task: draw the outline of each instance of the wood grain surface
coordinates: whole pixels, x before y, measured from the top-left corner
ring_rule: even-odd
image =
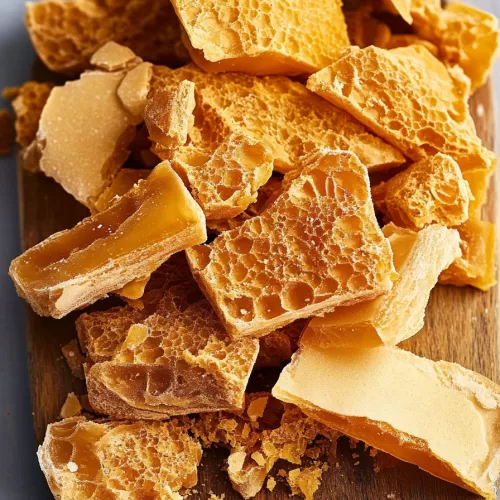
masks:
[[[496,286],[486,294],[474,289],[439,286],[432,293],[424,328],[419,334],[405,342],[402,346],[415,353],[436,360],[442,359],[459,363],[498,382],[498,291]],[[337,456],[330,463],[330,469],[324,473],[321,487],[314,498],[318,500],[349,499],[422,499],[451,500],[476,498],[473,494],[431,476],[412,465],[397,461],[377,473],[373,472],[374,460],[365,450],[362,442],[353,450],[346,437],[338,442]],[[76,336],[74,321],[78,314],[73,314],[61,321],[39,317],[27,307],[27,334],[33,419],[37,440],[42,442],[47,424],[56,420],[68,392],[84,393],[84,383],[72,377],[61,353],[61,347]],[[56,183],[40,174],[31,174],[19,169],[22,247],[27,249],[58,230],[70,227],[87,215],[87,210],[79,204]],[[224,468],[225,450],[217,449],[206,451],[199,472],[198,493],[191,497],[203,500],[209,497],[209,493],[225,494],[225,500],[242,498],[232,489]],[[493,84],[488,83],[473,96],[470,106],[480,136],[487,148],[494,149],[495,145]],[[497,209],[496,198],[496,176],[490,187],[489,200],[482,218],[495,222]],[[255,498],[259,500],[289,498],[289,490],[281,480],[272,494],[265,489]],[[273,376],[266,371],[259,379],[272,385]],[[278,463],[272,475],[277,478],[276,471],[281,468],[290,470],[290,464]],[[353,453],[359,454],[360,458],[353,458]]]

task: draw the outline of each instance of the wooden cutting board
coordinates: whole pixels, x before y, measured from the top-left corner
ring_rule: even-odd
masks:
[[[416,336],[405,342],[402,346],[415,353],[433,359],[457,362],[498,382],[498,291],[496,287],[485,293],[473,289],[438,286],[433,291],[428,309],[425,328]],[[394,460],[392,464],[377,473],[373,472],[374,461],[361,443],[353,450],[346,437],[338,442],[337,456],[330,464],[330,469],[324,473],[322,486],[315,496],[316,500],[355,499],[472,499],[474,495],[421,471],[415,466]],[[27,306],[27,335],[33,420],[37,441],[42,442],[47,424],[56,420],[68,392],[84,394],[84,383],[72,377],[61,353],[61,347],[76,336],[74,322],[78,314],[59,320],[38,317]],[[24,249],[29,248],[55,232],[70,227],[87,215],[87,210],[80,205],[57,184],[43,175],[28,173],[19,168],[19,182],[22,244]],[[191,497],[203,500],[209,497],[209,493],[225,494],[225,500],[241,498],[232,488],[223,467],[227,452],[219,449],[206,451],[199,472],[198,493]],[[495,133],[493,87],[490,81],[472,97],[470,104],[479,135],[488,149],[494,149]],[[496,175],[490,186],[489,201],[484,209],[483,218],[492,221],[496,221],[497,203]],[[260,500],[269,498],[280,499],[288,498],[289,493],[283,481],[279,481],[273,494],[265,489],[256,498]],[[274,478],[279,468],[290,469],[289,465],[279,463],[273,472]],[[265,372],[271,385],[275,374]]]

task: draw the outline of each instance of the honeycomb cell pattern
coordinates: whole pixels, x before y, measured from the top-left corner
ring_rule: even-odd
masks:
[[[102,361],[93,365],[86,373],[90,404],[100,413],[120,418],[149,418],[163,419],[167,416],[206,411],[242,408],[245,388],[259,349],[258,341],[254,339],[231,340],[209,304],[192,278],[178,282],[171,272],[161,289],[149,290],[143,300],[148,302],[143,310],[137,311],[129,307],[101,313],[84,315],[78,325],[80,339],[85,348],[92,344],[94,351],[89,353],[90,359]],[[96,346],[102,348],[101,352],[95,353]],[[184,268],[190,271],[184,261]]]
[[[341,50],[349,45],[348,37],[340,0],[282,0],[276,1],[234,0],[223,2],[212,0],[173,0],[172,3],[189,39],[188,47],[194,60],[206,70],[225,71],[242,71],[258,75],[311,73],[331,63],[338,55]]]
[[[89,67],[89,61],[93,53],[108,41],[114,41],[130,48],[139,56],[148,61],[174,65],[178,65],[188,61],[189,57],[180,40],[180,24],[169,1],[165,0],[44,0],[40,2],[27,4],[25,23],[36,51],[45,64],[54,71],[75,74]]]
[[[45,439],[38,451],[39,461],[53,495],[60,500],[118,500],[126,498],[132,500],[162,500],[174,498],[174,492],[194,486],[197,482],[197,468],[201,460],[202,452],[199,442],[188,434],[188,424],[175,419],[166,422],[130,421],[89,421],[82,417],[72,417],[48,426]]]
[[[177,85],[169,89],[160,89],[153,93],[146,105],[144,117],[149,134],[151,140],[159,144],[168,149],[172,149],[183,145],[187,142],[189,126],[194,119],[192,115],[195,105],[195,87],[194,83],[187,80],[183,80]]]
[[[426,2],[418,1],[412,6],[414,22],[413,27],[417,34],[436,45],[439,50],[439,58],[449,65],[458,64],[471,81],[472,91],[484,84],[491,71],[500,43],[500,36],[498,30],[498,19],[493,15],[470,6],[457,2],[450,2],[443,9],[440,1]]]
[[[381,169],[399,165],[405,161],[401,153],[371,133],[355,119],[307,90],[305,86],[286,77],[275,76],[259,78],[241,73],[225,73],[216,75],[204,72],[191,64],[173,71],[161,66],[155,66],[150,91],[171,87],[186,79],[195,83],[197,92],[197,102],[194,127],[190,132],[191,145],[204,149],[214,150],[232,133],[242,133],[269,146],[274,160],[274,169],[283,173],[295,169],[304,157],[322,148],[349,150],[357,154],[362,162],[370,169]],[[161,152],[155,151],[161,157]]]
[[[337,306],[376,297],[391,288],[395,276],[391,250],[376,221],[369,191],[367,170],[353,153],[327,150],[311,157],[301,173],[285,183],[286,187],[273,204],[259,216],[252,218],[236,229],[222,233],[209,245],[192,247],[186,251],[193,274],[216,310],[229,333],[236,338],[249,335],[262,336],[297,319],[323,314]]]
[[[458,226],[467,220],[469,216],[469,202],[472,196],[468,183],[464,179],[457,163],[447,155],[438,154],[413,164],[403,172],[397,174],[388,181],[380,184],[372,189],[374,203],[376,210],[384,213],[384,223],[393,222],[400,227],[417,230],[434,223],[449,227]]]
[[[247,209],[249,205],[257,201],[258,191],[270,178],[273,170],[273,160],[269,148],[262,142],[241,134],[235,133],[230,136],[212,153],[197,149],[186,149],[182,152],[174,153],[172,160],[172,166],[182,177],[186,177],[192,193],[204,211],[207,220],[229,219],[238,216]]]
[[[363,49],[352,47],[343,52],[342,57],[333,64],[310,77],[307,87],[337,106],[349,112],[363,123],[415,161],[434,155],[440,152],[454,158],[463,170],[475,168],[492,168],[496,161],[495,155],[482,146],[468,108],[469,81],[458,66],[447,68],[422,45],[413,45],[388,51],[374,47]]]

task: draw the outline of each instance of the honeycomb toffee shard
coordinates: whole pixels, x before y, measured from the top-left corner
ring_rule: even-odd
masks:
[[[172,415],[221,410],[239,410],[243,406],[245,389],[259,350],[259,342],[255,339],[231,340],[208,302],[203,296],[192,277],[183,254],[179,253],[166,262],[152,277],[142,298],[143,309],[127,306],[81,315],[77,322],[79,339],[87,354],[90,366],[86,374],[90,403],[97,412],[117,418],[135,418],[164,419]]]
[[[273,204],[259,216],[254,217],[235,229],[223,233],[208,245],[193,247],[187,251],[190,266],[203,291],[214,307],[229,333],[235,337],[264,335],[297,319],[325,313],[340,305],[373,298],[389,290],[395,277],[391,250],[376,221],[369,191],[367,170],[353,153],[326,150],[310,158],[310,163],[302,169],[301,174],[287,181],[286,187]]]
[[[258,75],[283,74],[294,75],[313,72],[331,63],[338,55],[340,51],[350,45],[340,0],[290,0],[266,1],[256,4],[234,1],[219,2],[212,0],[199,0],[195,6],[188,0],[173,0],[172,4],[185,30],[184,41],[194,61],[206,71],[238,71]]]
[[[459,164],[462,171],[479,168],[493,169],[496,163],[496,155],[485,148],[476,134],[475,126],[468,108],[469,82],[459,67],[447,68],[422,45],[412,45],[408,47],[387,50],[371,47],[360,49],[354,46],[347,49],[337,61],[310,77],[306,86],[333,104],[349,112],[361,122],[415,161],[440,153],[449,155]]]
[[[36,52],[45,64],[53,71],[76,74],[89,67],[89,61],[94,52],[107,42],[112,41],[128,46],[133,52],[147,61],[177,65],[188,61],[189,57],[180,41],[180,24],[169,1],[149,0],[120,1],[78,0],[69,0],[62,2],[58,0],[45,0],[38,2],[27,2],[25,23]]]
[[[195,107],[195,84],[189,80],[184,80],[171,89],[159,90],[155,91],[148,100],[145,111],[145,122],[148,129],[150,139],[169,150],[185,144],[188,139],[188,130],[194,119],[192,114]]]
[[[439,279],[439,283],[450,284],[457,286],[465,286],[469,285],[477,288],[483,291],[489,290],[496,282],[496,228],[492,222],[470,219],[463,224],[457,227],[461,240],[462,256],[455,260],[451,266],[442,273]]]
[[[187,79],[195,83],[199,104],[196,108],[195,126],[190,138],[194,146],[213,151],[232,133],[241,133],[266,144],[271,150],[275,170],[285,173],[298,167],[306,156],[321,148],[349,150],[357,154],[363,164],[371,170],[388,168],[402,164],[405,160],[402,154],[376,136],[347,113],[329,104],[311,92],[303,85],[286,77],[257,77],[240,73],[207,74],[191,64],[173,71],[167,68],[155,67],[152,82],[152,92],[174,86]],[[165,160],[171,157],[156,153]]]
[[[493,15],[471,6],[458,2],[449,2],[443,9],[440,1],[413,0],[412,10],[415,32],[421,37],[433,43],[438,47],[440,59],[449,65],[458,64],[471,81],[472,90],[476,89],[486,82],[495,61],[500,43],[500,37],[498,29],[498,19]]]
[[[176,252],[205,241],[206,237],[205,219],[200,208],[168,163],[164,162],[156,167],[147,180],[142,181],[106,210],[85,219],[73,228],[55,234],[28,250],[11,263],[10,274],[16,285],[19,294],[26,299],[38,314],[60,318],[72,311],[90,304],[136,279],[146,277]]]
[[[213,153],[191,148],[175,154],[172,159],[172,166],[181,176],[186,179],[193,195],[203,209],[207,220],[225,220],[233,218],[241,214],[253,203],[257,201],[258,191],[270,178],[273,170],[273,159],[269,149],[266,144],[241,134],[235,133],[228,137]]]
[[[345,347],[377,347],[383,345],[395,345],[415,334],[423,327],[426,308],[430,293],[436,283],[441,272],[460,256],[459,235],[456,230],[437,225],[431,225],[418,232],[398,228],[391,223],[382,230],[388,239],[393,250],[395,267],[399,275],[392,288],[387,294],[372,300],[349,306],[339,307],[322,317],[312,318],[302,337],[306,342],[314,338],[318,345],[326,347],[332,346]]]
[[[373,349],[335,348],[322,348],[308,341],[294,356],[291,363],[285,368],[273,390],[273,395],[284,402],[296,404],[308,415],[340,432],[405,461],[413,463],[432,474],[490,499],[495,499],[495,482],[499,475],[500,425],[500,387],[489,380],[456,364],[441,361],[435,362],[394,347],[381,347]],[[318,384],[317,373],[321,373],[322,384]]]
[[[60,87],[54,87],[41,114],[37,137],[41,152],[40,167],[45,174],[55,179],[68,192],[80,202],[88,206],[100,195],[129,156],[128,146],[134,137],[136,120],[123,105],[117,93],[124,76],[122,72],[114,73],[94,71],[82,74],[79,80],[71,81]]]
[[[405,170],[373,188],[372,193],[376,210],[384,213],[384,222],[394,222],[397,226],[414,230],[419,230],[428,225],[434,223],[449,227],[457,226],[469,219],[469,204],[472,200],[472,195],[468,183],[464,178],[457,163],[447,155],[438,154],[413,164]]]
[[[39,463],[53,495],[62,500],[111,499],[128,497],[174,499],[179,490],[192,487],[198,482],[197,469],[203,452],[197,440],[189,435],[187,424],[175,419],[167,422],[88,421],[83,417],[74,417],[49,425],[43,444],[39,447],[38,454]]]

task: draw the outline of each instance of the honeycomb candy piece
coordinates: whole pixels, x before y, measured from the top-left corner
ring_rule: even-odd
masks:
[[[117,94],[126,110],[135,118],[135,124],[138,125],[142,122],[145,109],[150,88],[150,82],[152,75],[152,64],[143,62],[133,68],[126,74],[118,88]]]
[[[43,109],[52,89],[53,85],[48,83],[31,82],[30,80],[18,88],[17,94],[13,100],[12,104],[16,117],[15,125],[16,133],[16,142],[23,148],[27,147],[35,140],[41,114]]]
[[[101,362],[111,360],[125,339],[128,331],[132,325],[142,322],[155,311],[161,298],[165,295],[167,289],[172,286],[186,281],[191,278],[191,273],[186,263],[183,252],[175,254],[153,273],[145,288],[145,292],[141,299],[141,307],[125,306],[116,307],[103,311],[94,312],[90,314],[84,313],[76,320],[76,327],[79,340],[83,350],[92,362]]]
[[[326,312],[340,305],[373,298],[390,289],[395,276],[390,247],[377,225],[369,192],[367,170],[353,153],[325,150],[301,170],[301,175],[287,183],[287,187],[272,205],[259,216],[252,218],[236,229],[224,232],[208,245],[193,247],[186,252],[194,276],[218,313],[228,332],[236,338],[248,335],[262,336],[295,320]]]
[[[61,409],[60,413],[60,417],[64,419],[74,417],[80,414],[82,410],[82,407],[79,400],[77,396],[73,392],[68,394],[66,399]]]
[[[148,177],[151,171],[146,169],[139,169],[123,168],[116,175],[110,185],[106,188],[93,205],[93,212],[100,212],[108,208],[118,199],[136,185],[139,181]]]
[[[192,64],[174,71],[155,66],[152,84],[152,91],[173,86],[186,79],[195,82],[199,104],[195,110],[195,126],[189,135],[193,145],[201,149],[215,150],[232,133],[240,133],[269,145],[274,162],[274,169],[283,173],[295,169],[308,154],[324,147],[353,151],[369,169],[383,169],[401,165],[405,161],[401,153],[372,134],[348,114],[328,104],[322,99],[307,90],[305,86],[288,78],[279,76],[258,78],[254,76],[239,73],[217,74],[204,73]]]
[[[145,115],[145,120],[151,140],[159,144],[168,149],[172,149],[185,144],[188,138],[188,129],[194,118],[192,114],[195,107],[195,87],[194,83],[187,80],[183,80],[173,88],[164,90],[158,90],[153,93],[146,106]]]
[[[138,311],[127,306],[109,311],[82,315],[77,324],[79,336],[93,364],[87,371],[86,376],[90,403],[97,412],[119,418],[135,418],[164,419],[169,416],[207,411],[236,410],[243,406],[244,391],[259,349],[258,341],[253,339],[231,341],[208,302],[201,293],[191,277],[182,279],[166,269],[166,283],[151,297],[152,290],[145,298],[146,308]],[[188,263],[179,261],[177,265],[183,265],[189,275]]]
[[[439,58],[449,65],[458,64],[471,81],[473,91],[484,84],[490,72],[498,52],[500,36],[498,29],[498,20],[494,15],[458,2],[450,2],[442,9],[440,2],[416,2],[412,9],[414,13],[414,29],[418,35],[439,47]]]
[[[458,67],[449,70],[420,44],[388,51],[374,47],[363,49],[351,47],[345,51],[339,60],[309,78],[308,87],[335,105],[349,112],[363,123],[415,161],[429,157],[441,152],[455,159],[463,171],[474,168],[492,168],[496,162],[495,154],[483,147],[476,133],[474,123],[468,109],[468,81]]]
[[[450,284],[457,286],[465,286],[469,285],[484,291],[488,291],[492,286],[496,284],[496,253],[495,249],[496,233],[495,225],[489,222],[478,220],[470,219],[463,224],[457,227],[461,240],[460,244],[462,252],[462,256],[454,261],[453,264],[440,275],[439,283]]]
[[[172,164],[181,177],[186,178],[194,197],[203,209],[207,220],[230,219],[239,215],[247,209],[249,205],[257,201],[258,191],[270,178],[273,170],[273,159],[269,149],[264,143],[241,134],[236,133],[228,137],[212,154],[201,150],[192,150],[174,154]]]
[[[351,44],[363,48],[373,45],[380,47],[386,47],[391,38],[391,30],[387,24],[372,15],[373,11],[373,7],[370,3],[366,3],[356,10],[346,12],[345,17],[347,25],[349,37]]]
[[[255,368],[278,367],[285,361],[289,361],[293,353],[297,348],[299,338],[306,325],[307,320],[298,320],[259,339],[260,345],[259,354],[255,364]]]
[[[205,70],[218,72],[237,71],[258,75],[281,74],[295,75],[305,73],[311,73],[331,63],[338,55],[340,51],[349,45],[348,37],[340,0],[321,1],[307,0],[291,0],[279,2],[260,2],[258,6],[234,1],[221,3],[213,0],[201,0],[194,6],[189,0],[173,0],[172,3],[187,35],[184,42],[194,61]],[[300,26],[296,23],[300,18]]]
[[[304,413],[336,430],[377,449],[414,464],[433,475],[491,499],[495,498],[495,482],[500,472],[499,455],[500,387],[487,379],[454,363],[431,361],[395,347],[381,347],[373,349],[351,348],[323,348],[308,342],[295,355],[291,362],[283,371],[273,390],[273,395],[284,402],[298,405]],[[317,373],[321,373],[322,384],[317,383]]]
[[[47,175],[52,177],[80,202],[88,206],[100,195],[129,156],[128,146],[134,137],[136,120],[124,107],[117,93],[124,76],[123,72],[111,73],[95,71],[82,74],[79,80],[68,82],[63,87],[54,87],[42,112],[37,137],[41,152],[40,168]]]
[[[94,52],[110,40],[127,46],[136,54],[148,61],[176,65],[186,62],[189,58],[180,41],[180,25],[170,2],[151,0],[124,0],[110,1],[88,0],[44,0],[40,2],[27,4],[25,23],[36,51],[44,63],[53,71],[75,74],[89,67],[89,61]]]
[[[374,194],[374,203],[377,210],[383,213],[385,222],[393,222],[400,227],[417,230],[434,223],[449,227],[458,226],[469,218],[469,204],[472,199],[472,195],[468,183],[464,179],[457,163],[447,155],[438,154],[413,164],[405,170],[397,174],[388,181],[373,188]]]
[[[8,156],[11,152],[11,148],[14,143],[14,138],[13,121],[11,115],[7,109],[0,109],[0,156]]]
[[[195,486],[197,482],[197,468],[201,460],[202,450],[197,440],[188,434],[188,425],[176,419],[165,422],[138,421],[134,422],[121,421],[107,422],[88,421],[83,417],[74,417],[49,425],[43,444],[38,449],[38,459],[54,497],[63,500],[70,500],[134,498],[165,499],[175,498],[174,493],[182,489]]]
[[[487,199],[488,189],[491,177],[494,172],[494,169],[472,169],[464,172],[463,175],[464,179],[468,182],[473,198],[469,203],[469,214],[470,218],[481,219],[481,210]]]
[[[391,224],[383,230],[391,245],[393,251],[395,266],[399,276],[390,292],[373,300],[345,307],[340,307],[320,318],[312,318],[304,333],[301,342],[309,343],[316,342],[318,346],[328,347],[332,346],[345,347],[378,347],[384,344],[395,345],[417,333],[424,325],[425,311],[431,291],[437,283],[440,273],[461,255],[459,234],[456,230],[433,224],[418,232],[403,230]]]
[[[134,279],[146,277],[171,255],[190,246],[203,242],[206,238],[205,219],[201,210],[168,163],[164,162],[154,169],[149,177],[124,195],[108,209],[85,219],[73,228],[55,234],[28,250],[13,261],[10,267],[10,274],[20,295],[27,300],[38,314],[60,318],[72,311],[90,304],[125,285]]]
[[[225,412],[201,414],[193,429],[194,434],[201,438],[204,446],[221,445],[230,449],[228,474],[234,488],[245,498],[251,498],[261,490],[265,482],[267,475],[277,461],[281,459],[296,464],[301,464],[301,460],[309,446],[318,436],[323,436],[335,443],[338,435],[327,427],[304,415],[297,407],[281,403],[266,393],[251,393],[246,396],[245,410],[238,415]],[[265,406],[259,417],[252,420],[248,414],[248,408],[256,401],[264,401]]]
[[[65,345],[61,348],[63,355],[73,375],[74,376],[84,381],[84,370],[83,366],[85,361],[85,359],[80,350],[77,339],[74,339]]]
[[[389,41],[383,48],[392,49],[402,47],[406,47],[411,45],[418,44],[422,45],[428,49],[432,54],[433,56],[438,57],[439,53],[438,47],[432,43],[416,35],[412,34],[392,34]]]
[[[317,464],[302,469],[300,468],[294,469],[289,472],[287,477],[287,481],[291,489],[292,495],[301,495],[307,500],[312,500],[321,483],[321,477],[324,470]]]

